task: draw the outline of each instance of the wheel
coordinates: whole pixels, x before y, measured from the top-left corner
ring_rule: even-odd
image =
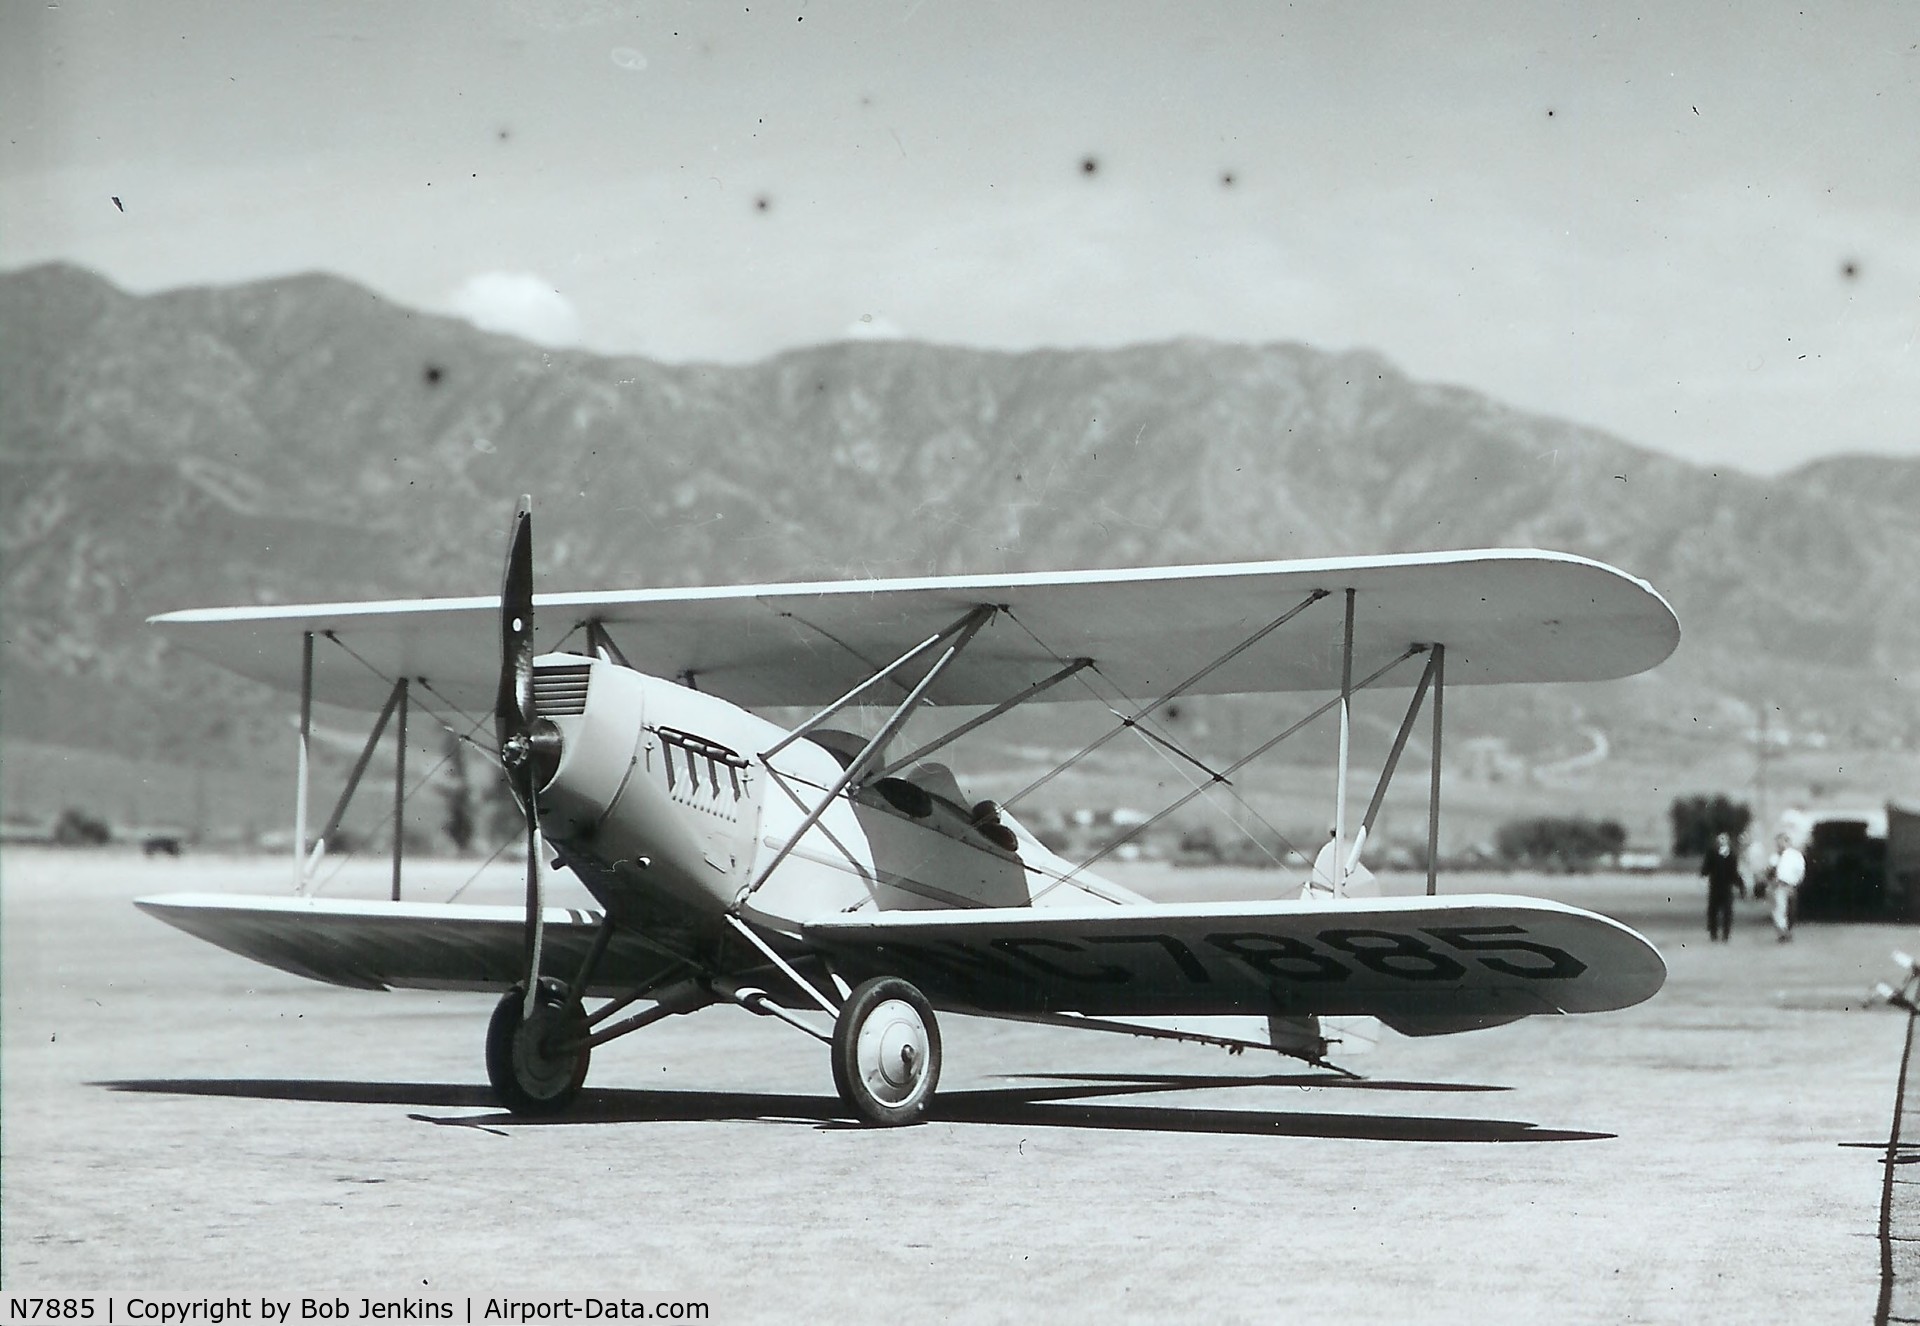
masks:
[[[568,1000],[566,984],[552,978],[542,978],[533,1017],[525,1020],[525,986],[515,985],[503,996],[492,1015],[486,1041],[486,1063],[489,1080],[498,1100],[515,1114],[535,1116],[557,1113],[572,1101],[587,1076],[591,1049],[585,1045],[557,1054],[550,1047],[586,1037],[589,1028],[581,1003]]]
[[[941,1042],[933,1011],[923,994],[909,982],[893,976],[866,980],[853,991],[842,1008],[834,1028],[831,1051],[834,1082],[841,1097],[861,1119],[884,1127],[914,1123],[922,1117],[937,1085],[941,1059]]]

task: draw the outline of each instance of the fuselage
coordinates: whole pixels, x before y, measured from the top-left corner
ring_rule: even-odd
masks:
[[[788,730],[716,696],[600,659],[548,654],[535,664],[535,712],[560,732],[561,757],[537,792],[542,832],[617,921],[703,933],[718,931],[729,908],[773,930],[792,934],[808,920],[860,910],[1086,904],[1091,896],[1118,902],[1142,901],[1137,895],[1061,860],[1003,811],[966,799],[952,773],[937,763],[915,765],[836,797],[796,841],[789,841],[837,782],[863,742],[850,734],[822,730],[779,747]]]

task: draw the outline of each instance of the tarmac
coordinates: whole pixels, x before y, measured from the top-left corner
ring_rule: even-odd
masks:
[[[135,912],[132,897],[180,890],[288,891],[288,864],[8,848],[0,873],[0,1278],[9,1293],[286,1297],[482,1307],[492,1297],[703,1304],[706,1321],[1095,1320],[1530,1322],[1910,1321],[1920,1303],[1920,1184],[1904,1166],[1920,1157],[1920,1094],[1899,1109],[1910,1019],[1866,998],[1897,948],[1918,948],[1907,926],[1809,926],[1777,945],[1760,903],[1743,903],[1731,943],[1707,943],[1700,882],[1683,876],[1443,879],[1442,890],[1544,893],[1617,916],[1655,940],[1671,968],[1667,988],[1639,1008],[1418,1041],[1389,1036],[1343,1078],[1276,1057],[949,1016],[941,1090],[930,1122],[898,1131],[852,1127],[833,1093],[824,1046],[773,1020],[717,1007],[602,1047],[578,1107],[552,1122],[517,1121],[490,1103],[480,1059],[489,997],[346,991],[307,983],[208,948]],[[1169,901],[1276,891],[1279,876],[1139,867],[1124,882]],[[445,897],[471,867],[428,862],[416,897]],[[383,891],[384,868],[334,892]]]

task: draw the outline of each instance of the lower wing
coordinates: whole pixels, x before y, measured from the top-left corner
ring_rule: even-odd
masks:
[[[1407,1035],[1436,1034],[1494,1025],[1534,1014],[1589,1012],[1627,1007],[1651,997],[1665,981],[1665,963],[1647,940],[1624,925],[1576,908],[1536,899],[1465,895],[1446,898],[1352,900],[1344,903],[1278,902],[1233,907],[1205,904],[1121,906],[1094,910],[1012,908],[834,917],[804,927],[804,937],[846,978],[903,975],[943,1007],[994,1014],[1121,1018],[1255,1014],[1267,1017],[1373,1016]],[[517,907],[191,894],[137,900],[140,908],[188,933],[245,957],[309,979],[365,989],[503,990],[524,976],[524,913]],[[610,996],[666,976],[674,961],[616,932],[588,993]],[[593,912],[550,907],[545,913],[544,970],[566,976],[580,969],[600,920]]]
[[[804,936],[849,978],[896,974],[917,983],[938,1006],[1004,1015],[1077,1014],[1088,1017],[1234,1014],[1372,1016],[1409,1035],[1436,1034],[1494,1025],[1534,1014],[1590,1012],[1628,1007],[1652,996],[1665,981],[1665,962],[1645,937],[1603,916],[1545,900],[1489,895],[1227,905],[1179,904],[1088,909],[988,909],[837,917],[805,926]]]
[[[524,910],[516,907],[202,894],[183,894],[135,900],[140,909],[186,932],[242,956],[309,979],[362,989],[412,988],[498,992],[525,979]],[[544,911],[543,972],[568,978],[578,971],[598,929],[599,915],[580,909],[548,908]],[[675,962],[616,934],[597,970],[591,994],[611,994],[631,989],[665,973]]]

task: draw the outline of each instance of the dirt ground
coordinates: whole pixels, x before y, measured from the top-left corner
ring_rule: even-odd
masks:
[[[489,998],[337,991],[284,976],[206,947],[136,912],[131,897],[179,890],[286,891],[286,864],[8,851],[0,866],[4,1016],[0,1055],[0,1275],[10,1293],[363,1295],[453,1301],[507,1294],[706,1302],[711,1322],[1173,1318],[1218,1321],[1867,1322],[1879,1294],[1881,1154],[1888,1132],[1906,1020],[1864,999],[1913,935],[1900,927],[1819,927],[1777,946],[1757,903],[1744,903],[1732,944],[1706,944],[1697,881],[1504,879],[1495,886],[1567,898],[1639,926],[1668,957],[1669,985],[1641,1008],[1424,1041],[1391,1038],[1352,1063],[1368,1080],[1346,1083],[1282,1059],[947,1017],[945,1072],[933,1122],[909,1130],[865,1130],[843,1122],[822,1046],[773,1021],[718,1007],[603,1048],[578,1110],[552,1123],[517,1122],[488,1103],[480,1050]],[[1277,877],[1137,869],[1126,882],[1167,900],[1259,893]],[[420,896],[444,896],[468,870],[429,865]],[[1495,882],[1446,880],[1450,893]]]

